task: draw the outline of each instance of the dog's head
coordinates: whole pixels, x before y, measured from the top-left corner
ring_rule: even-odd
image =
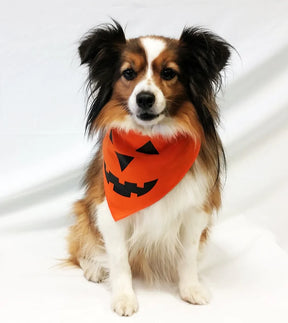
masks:
[[[220,71],[224,68],[230,55],[230,45],[216,35],[198,28],[185,28],[179,39],[172,39],[164,37],[154,36],[142,37],[126,40],[123,30],[115,20],[114,23],[101,26],[89,33],[82,41],[79,48],[81,63],[89,65],[89,82],[92,99],[87,121],[87,128],[91,134],[96,130],[100,130],[111,125],[129,129],[137,129],[143,132],[148,131],[164,133],[166,132],[183,131],[198,135],[203,131],[206,135],[213,134],[218,116],[217,107],[214,100],[216,87],[221,83]]]

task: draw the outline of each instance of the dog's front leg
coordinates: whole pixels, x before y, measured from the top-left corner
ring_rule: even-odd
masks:
[[[207,304],[210,298],[210,294],[200,282],[198,276],[198,257],[201,234],[208,224],[208,215],[202,211],[190,210],[186,215],[182,236],[183,255],[178,264],[179,290],[181,298],[186,301],[193,304]]]
[[[132,285],[132,277],[131,270],[128,259],[128,252],[127,248],[125,220],[122,220],[115,222],[111,214],[106,200],[97,207],[97,224],[101,233],[102,233],[108,258],[109,272],[109,277],[112,290],[112,307],[115,312],[123,316],[129,316],[138,310],[138,304]]]

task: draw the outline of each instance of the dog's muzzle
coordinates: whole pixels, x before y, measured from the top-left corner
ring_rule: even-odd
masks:
[[[143,92],[138,93],[136,97],[136,102],[138,107],[139,107],[137,115],[138,118],[144,121],[149,121],[154,119],[158,117],[160,115],[153,111],[153,106],[156,100],[155,95],[151,92],[145,91],[141,91]]]

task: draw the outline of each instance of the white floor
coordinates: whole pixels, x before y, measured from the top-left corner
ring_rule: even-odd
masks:
[[[105,284],[95,284],[85,280],[79,268],[58,268],[59,260],[65,258],[66,254],[65,236],[72,219],[68,214],[70,202],[76,196],[65,196],[57,200],[11,214],[0,218],[0,257],[1,261],[0,292],[0,321],[5,323],[74,322],[115,322],[123,320],[110,310],[109,287]],[[130,321],[141,322],[212,322],[283,322],[287,322],[288,281],[287,277],[288,267],[288,254],[280,248],[270,231],[257,227],[243,215],[238,215],[221,222],[215,226],[208,249],[201,265],[201,277],[213,294],[211,304],[206,306],[193,306],[180,300],[175,286],[168,286],[157,288],[148,287],[140,281],[135,282],[140,308]]]

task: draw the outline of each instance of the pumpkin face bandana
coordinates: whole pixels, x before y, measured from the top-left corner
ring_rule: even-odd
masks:
[[[134,131],[125,132],[120,130],[112,129],[105,136],[103,142],[103,149],[104,163],[103,167],[104,177],[104,186],[106,198],[112,215],[115,221],[122,219],[130,215],[155,203],[163,197],[178,184],[191,167],[198,155],[200,148],[200,141],[196,141],[191,137],[183,135],[179,135],[170,139],[160,136],[146,136]]]

